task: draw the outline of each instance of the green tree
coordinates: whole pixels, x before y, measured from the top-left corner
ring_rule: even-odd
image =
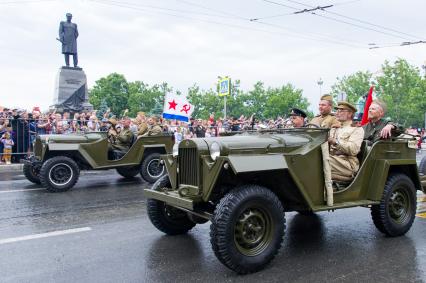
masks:
[[[267,92],[267,100],[265,106],[265,116],[271,118],[276,118],[279,116],[284,116],[288,113],[291,108],[296,107],[302,109],[306,111],[309,106],[309,102],[302,94],[303,91],[301,89],[297,89],[289,83],[279,88],[268,88]],[[308,112],[308,115],[312,116],[312,114]]]
[[[147,84],[140,81],[137,81],[129,83],[129,98],[128,103],[130,116],[135,116],[137,112],[142,111],[148,113],[153,112],[154,108],[158,108],[161,104],[161,111],[163,106],[165,94],[173,90],[167,83],[163,83],[159,85],[154,85],[151,87]],[[158,109],[155,111],[158,112]]]
[[[95,109],[99,109],[102,100],[105,100],[108,105],[110,105],[111,110],[114,114],[118,115],[123,112],[123,110],[128,108],[129,89],[129,85],[127,81],[123,75],[117,73],[113,73],[105,77],[97,80],[93,88],[89,92],[89,102],[93,105]]]
[[[106,101],[106,99],[102,99],[102,100],[98,109],[98,110],[96,114],[98,118],[98,119],[102,119],[104,115],[107,111],[109,107]]]
[[[204,119],[207,119],[211,113],[214,113],[216,118],[217,117],[223,116],[223,98],[218,96],[216,92],[210,89],[206,91],[201,89],[198,85],[195,84],[188,89],[188,93],[187,97],[189,101],[194,107],[194,111],[191,116]]]
[[[419,126],[423,125],[424,112],[426,108],[426,101],[425,96],[426,86],[425,79],[420,75],[420,71],[418,67],[410,65],[405,59],[398,59],[392,64],[387,61],[382,65],[382,75],[377,78],[378,86],[377,92],[382,99],[387,103],[388,109],[387,115],[393,120],[405,126]]]
[[[354,74],[348,76],[344,76],[341,78],[337,77],[337,81],[331,88],[331,93],[336,101],[338,95],[343,92],[347,94],[347,101],[351,103],[356,104],[359,98],[363,95],[367,93],[371,85],[372,79],[372,73],[367,71],[365,72],[359,71]]]

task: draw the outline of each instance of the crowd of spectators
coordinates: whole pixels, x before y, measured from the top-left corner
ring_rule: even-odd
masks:
[[[0,107],[0,153],[3,153],[6,148],[12,147],[12,162],[19,162],[20,159],[29,155],[32,150],[32,143],[37,135],[46,134],[65,134],[92,131],[108,131],[111,118],[116,120],[116,127],[119,132],[121,125],[120,117],[115,117],[108,111],[101,116],[97,115],[97,111],[74,113],[65,112],[61,114],[53,112],[41,112],[38,107],[34,107],[31,112],[23,109],[10,109]],[[184,139],[199,137],[212,137],[222,135],[228,132],[243,131],[265,129],[274,129],[285,128],[291,126],[291,120],[280,116],[276,119],[266,119],[262,120],[258,119],[253,115],[249,117],[242,116],[238,117],[230,117],[227,119],[215,118],[213,114],[207,120],[191,118],[188,123],[174,120],[155,119],[165,132],[175,135],[175,141],[179,142]],[[139,112],[136,118],[131,119],[130,130],[136,134],[140,124],[145,122],[149,118],[143,112]],[[424,129],[415,129],[413,128],[409,130],[412,135],[416,133],[422,137],[424,142],[426,142],[426,134]],[[4,153],[1,155],[0,162],[6,162]],[[8,134],[12,142],[8,141],[6,146],[5,138]]]

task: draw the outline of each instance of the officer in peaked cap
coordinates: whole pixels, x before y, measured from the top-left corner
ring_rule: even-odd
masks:
[[[307,116],[306,112],[303,111],[303,110],[296,108],[292,108],[289,114],[292,123],[292,127],[295,128],[304,127],[305,125],[305,119]]]
[[[309,123],[312,124],[316,125],[319,127],[324,128],[339,127],[340,123],[336,118],[334,114],[332,114],[333,100],[332,96],[328,94],[321,96],[318,109],[320,114],[319,114],[312,119]]]

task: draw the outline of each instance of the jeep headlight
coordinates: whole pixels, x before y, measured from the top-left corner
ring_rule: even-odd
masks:
[[[173,158],[174,157],[178,156],[178,153],[179,143],[175,143],[173,147],[172,154]]]
[[[220,147],[219,143],[215,142],[213,142],[210,147],[210,155],[213,161],[214,159],[214,162],[219,155],[220,157]]]

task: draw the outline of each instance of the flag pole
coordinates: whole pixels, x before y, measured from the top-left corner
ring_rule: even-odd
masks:
[[[368,123],[368,110],[371,104],[373,99],[372,96],[374,88],[374,85],[370,87],[366,101],[364,108],[364,111],[363,116],[361,121],[361,125],[364,125]]]
[[[227,112],[226,114],[227,110],[226,106],[227,104],[226,105],[227,102],[227,97],[225,94],[224,99],[224,120],[226,120],[226,118]]]

